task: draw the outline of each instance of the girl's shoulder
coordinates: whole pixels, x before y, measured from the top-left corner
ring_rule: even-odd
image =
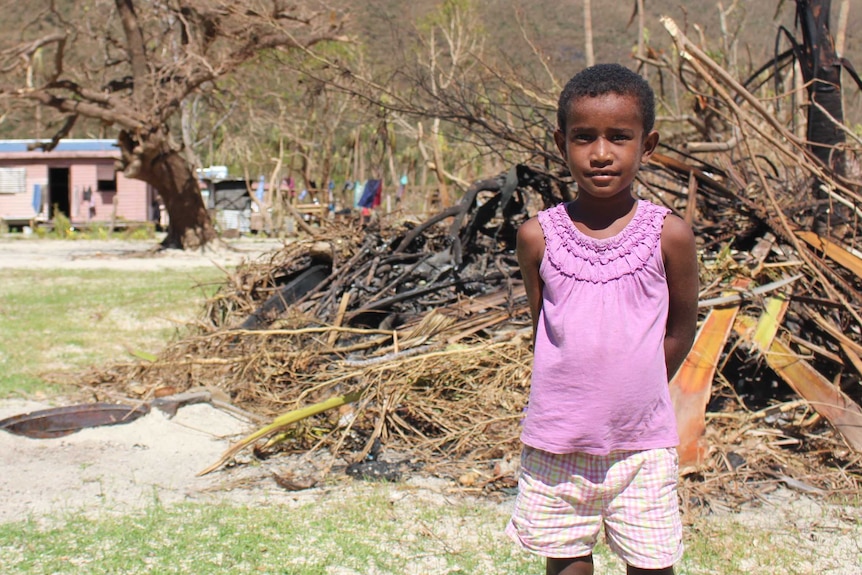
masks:
[[[517,235],[518,244],[527,243],[531,244],[539,242],[544,243],[544,232],[538,216],[536,216],[529,219],[518,228]]]
[[[534,265],[538,265],[544,256],[545,244],[544,232],[537,217],[533,217],[519,227],[517,233],[517,243],[516,248],[519,261],[522,265],[529,264]]]
[[[645,199],[638,199],[638,210],[642,213],[654,217],[664,218],[665,217],[672,214],[672,210],[666,207]]]
[[[678,216],[672,213],[665,216],[661,234],[661,240],[663,251],[668,252],[678,251],[674,248],[687,248],[694,243],[694,235],[691,226]]]

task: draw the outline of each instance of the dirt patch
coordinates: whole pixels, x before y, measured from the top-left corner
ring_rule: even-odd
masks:
[[[202,497],[219,483],[215,477],[197,478],[196,473],[215,460],[229,444],[229,438],[247,429],[248,425],[207,405],[194,405],[180,409],[172,420],[158,409],[128,424],[85,429],[63,437],[44,439],[33,439],[8,433],[0,433],[0,449],[4,454],[0,479],[0,488],[8,496],[0,512],[0,521],[15,521],[31,516],[41,516],[61,511],[87,509],[132,509],[151,503],[155,496],[167,503]],[[48,404],[16,400],[0,401],[0,418],[46,408]]]
[[[107,268],[121,270],[161,270],[211,266],[232,267],[245,260],[251,260],[278,249],[284,245],[282,240],[245,238],[229,241],[220,240],[202,250],[160,250],[156,241],[89,240],[63,240],[24,238],[1,238],[0,243],[0,268],[39,269],[53,268],[58,269],[90,269]]]
[[[34,439],[0,431],[0,491],[8,495],[0,509],[0,522],[45,518],[62,511],[122,512],[145,507],[157,499],[165,504],[186,501],[276,502],[288,504],[319,499],[335,489],[341,493],[356,480],[342,473],[334,473],[325,484],[301,491],[289,491],[278,485],[272,474],[285,474],[287,461],[257,462],[254,467],[238,465],[199,478],[196,474],[217,461],[223,452],[235,441],[257,428],[256,424],[206,403],[181,407],[172,418],[155,408],[148,415],[126,424],[85,429],[60,438]],[[246,260],[261,258],[285,245],[281,240],[243,238],[229,242],[221,242],[203,251],[157,250],[155,241],[0,239],[0,269],[73,269],[176,270],[205,266],[232,267]],[[0,419],[51,407],[75,404],[74,399],[57,397],[39,401],[0,398]],[[448,481],[415,477],[408,481],[431,495],[451,490],[452,486]],[[241,461],[251,458],[246,451],[236,458]],[[344,467],[347,462],[334,462]]]

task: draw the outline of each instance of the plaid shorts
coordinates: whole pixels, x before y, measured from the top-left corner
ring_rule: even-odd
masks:
[[[678,461],[676,450],[672,448],[641,451],[619,451],[603,456],[575,453],[558,455],[524,446],[519,483],[519,492],[512,517],[505,532],[524,548],[540,555],[553,558],[575,558],[591,554],[603,525],[609,548],[629,565],[647,569],[660,569],[674,565],[682,557],[682,528],[677,499]]]

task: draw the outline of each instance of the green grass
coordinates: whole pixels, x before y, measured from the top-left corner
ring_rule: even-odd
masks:
[[[178,574],[275,574],[296,575],[446,573],[537,575],[544,571],[542,559],[517,549],[502,532],[508,516],[506,508],[490,502],[456,498],[432,502],[416,497],[409,486],[373,484],[341,489],[336,486],[314,503],[272,503],[256,506],[187,504],[165,507],[155,500],[147,510],[121,515],[107,511],[78,513],[46,521],[33,518],[0,525],[0,553],[5,573],[36,574],[134,574],[143,573]],[[740,523],[731,518],[720,521],[699,520],[695,526],[686,528],[686,552],[676,571],[682,575],[770,573],[805,574],[818,572],[806,559],[814,550],[813,543],[792,527],[782,531]],[[624,573],[625,567],[600,542],[596,552],[596,573]]]
[[[198,313],[205,298],[214,291],[224,275],[218,268],[198,267],[180,271],[129,272],[112,270],[4,270],[0,290],[0,397],[22,396],[63,391],[47,384],[43,375],[132,358],[131,351],[157,352]]]
[[[436,573],[487,573],[527,574],[543,572],[542,560],[519,551],[500,533],[506,517],[493,505],[478,505],[465,502],[436,506],[418,523],[408,520],[417,502],[408,495],[400,500],[391,496],[399,487],[378,485],[359,490],[355,498],[333,497],[323,506],[308,503],[300,506],[271,505],[256,507],[185,505],[167,508],[155,503],[146,511],[118,517],[107,514],[93,520],[77,514],[49,527],[34,520],[0,525],[0,556],[6,557],[6,572],[67,574],[150,573],[240,574],[263,573],[295,575]]]

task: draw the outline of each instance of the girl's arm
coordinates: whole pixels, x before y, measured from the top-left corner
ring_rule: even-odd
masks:
[[[535,344],[536,331],[542,304],[542,297],[543,283],[539,273],[539,269],[544,253],[545,241],[542,229],[536,218],[531,218],[519,228],[517,236],[517,257],[527,296],[532,320],[533,332],[533,343]]]
[[[694,236],[690,227],[681,219],[674,215],[668,215],[664,221],[661,243],[669,294],[669,307],[664,344],[665,357],[669,381],[674,376],[690,350],[696,333],[698,293],[698,267]]]

